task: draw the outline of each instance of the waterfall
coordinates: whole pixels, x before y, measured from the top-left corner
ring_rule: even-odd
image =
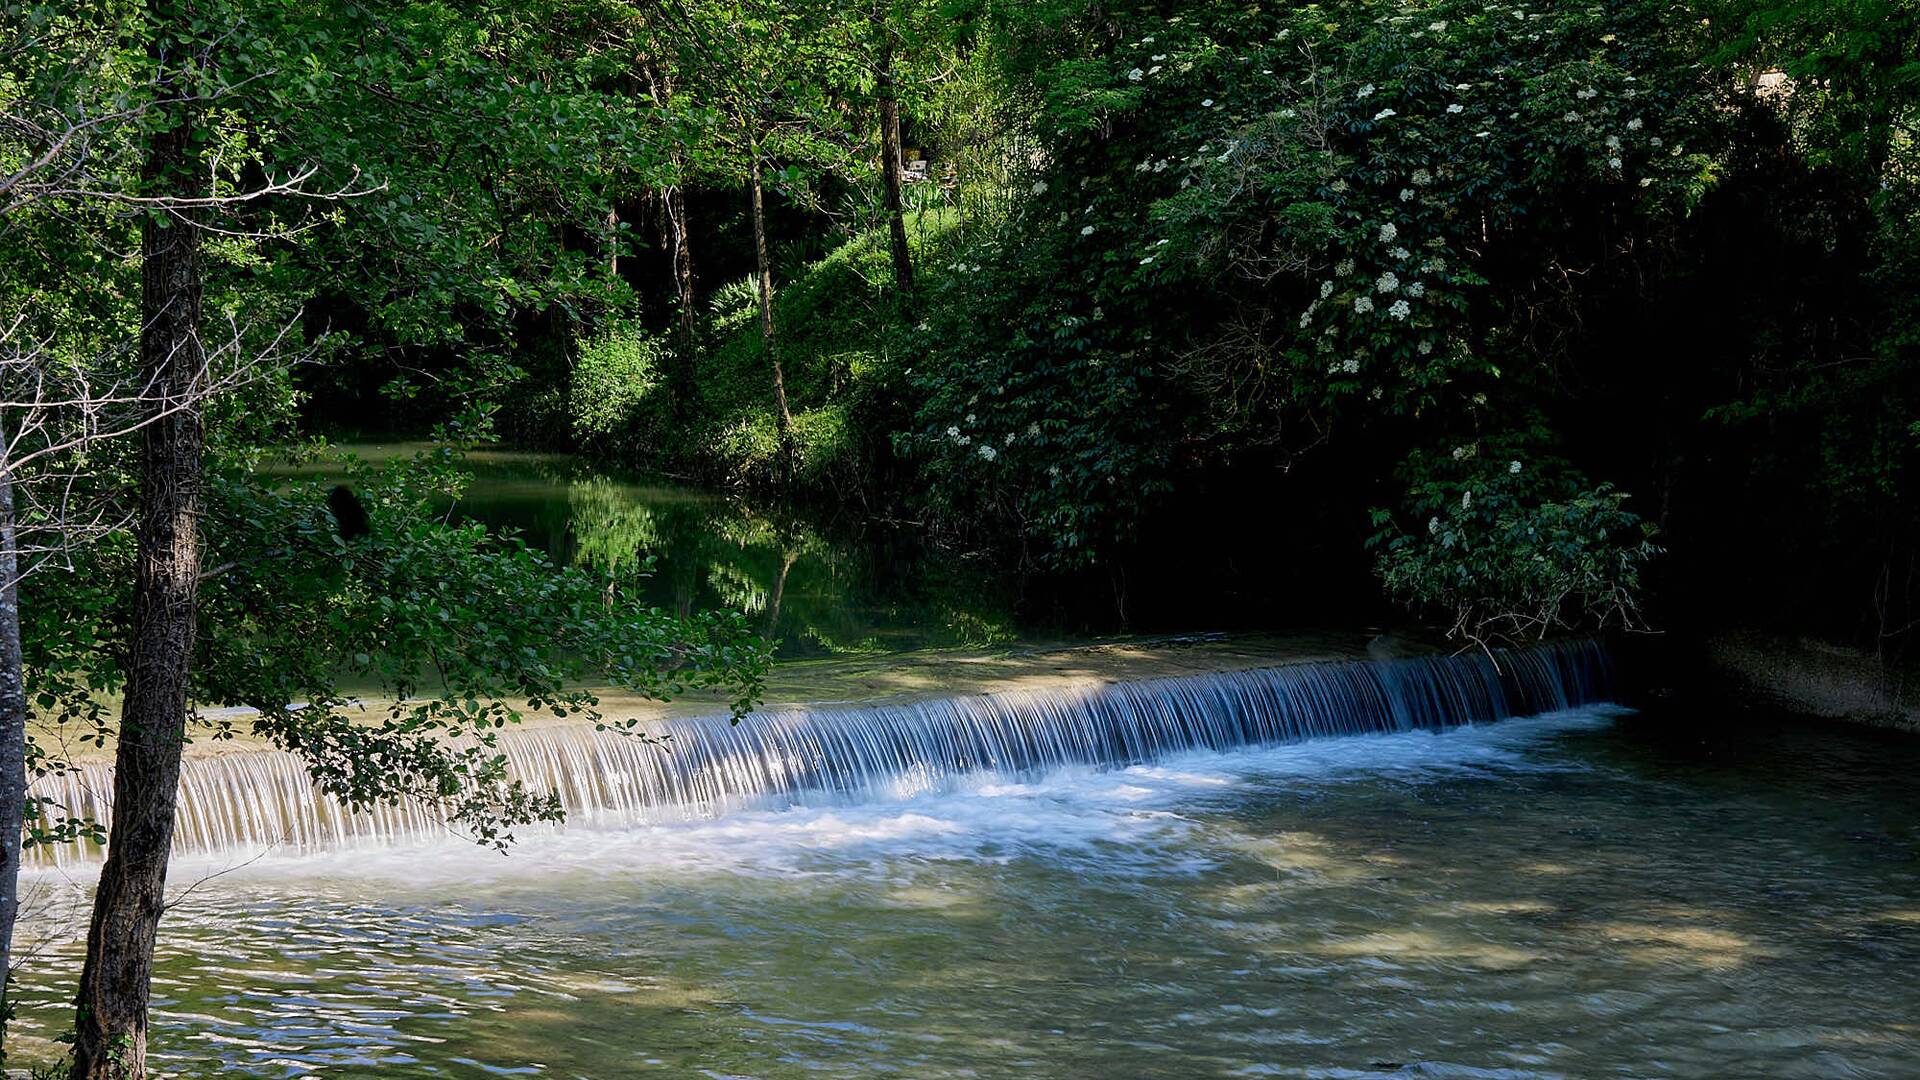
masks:
[[[972,773],[1031,774],[1066,766],[1124,766],[1190,750],[1220,750],[1325,737],[1445,728],[1602,702],[1610,691],[1610,665],[1600,645],[1578,641],[1497,653],[1295,664],[1247,670],[972,695],[894,704],[769,709],[732,723],[724,714],[664,720],[649,729],[669,740],[666,747],[588,725],[530,727],[502,734],[498,745],[516,776],[559,796],[570,825],[606,828],[712,817],[731,810],[895,798],[941,789]],[[315,789],[297,756],[280,750],[192,756],[183,764],[175,842],[176,854],[250,854],[266,849],[301,851],[427,838],[445,831],[430,805],[410,803],[351,811]],[[112,767],[89,764],[34,782],[33,793],[104,824],[111,813]],[[43,865],[98,858],[98,848],[83,843],[36,851]]]

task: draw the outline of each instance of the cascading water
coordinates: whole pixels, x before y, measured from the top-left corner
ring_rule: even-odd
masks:
[[[559,796],[570,824],[608,827],[712,817],[736,809],[907,797],[983,773],[1017,776],[1068,766],[1121,766],[1189,750],[1218,750],[1315,738],[1450,727],[1604,701],[1611,684],[1607,656],[1596,643],[1565,643],[1494,654],[1313,663],[1115,683],[993,693],[899,704],[771,710],[750,714],[735,725],[724,715],[673,719],[650,729],[670,739],[668,748],[586,725],[535,727],[503,734],[499,742],[514,774]],[[444,827],[429,805],[411,803],[351,811],[314,789],[297,755],[265,750],[190,758],[182,771],[175,849],[177,854],[234,854],[394,843],[437,835]],[[110,817],[111,767],[94,763],[36,782],[33,793],[103,823]],[[41,862],[64,863],[98,857],[98,848],[77,844],[37,849]]]

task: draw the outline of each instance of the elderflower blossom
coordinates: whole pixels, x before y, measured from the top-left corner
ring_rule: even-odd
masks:
[[[1463,492],[1460,504],[1460,510],[1465,511],[1470,510],[1472,503],[1472,498],[1473,494],[1471,490]]]
[[[1441,523],[1439,517],[1435,516],[1430,518],[1428,525],[1429,534],[1436,534],[1440,531]]]
[[[1095,231],[1095,226],[1090,224],[1083,227],[1080,232],[1080,235],[1084,237],[1092,235]]]
[[[1140,81],[1144,78],[1145,74],[1143,69],[1137,67],[1130,70],[1127,74],[1128,80],[1136,82]]]
[[[1415,186],[1425,186],[1430,184],[1433,178],[1431,172],[1427,169],[1423,167],[1417,168],[1412,172],[1410,179]]]
[[[1360,88],[1356,93],[1357,97],[1363,99],[1372,95],[1375,91],[1374,85],[1369,83]]]
[[[1608,165],[1613,169],[1618,170],[1623,168],[1623,160],[1618,157],[1609,158]]]
[[[1433,347],[1432,339],[1423,339],[1417,343],[1417,350],[1419,354],[1423,356],[1431,354]]]
[[[1352,259],[1346,259],[1337,263],[1334,269],[1337,276],[1342,277],[1351,276],[1355,270],[1355,265]]]
[[[1522,463],[1516,459],[1510,462],[1508,471],[1510,475],[1518,475],[1522,470]]]
[[[1345,360],[1340,365],[1342,372],[1349,374],[1356,374],[1360,369],[1360,363],[1357,357],[1350,357]]]
[[[1320,286],[1319,293],[1320,298],[1324,299],[1330,296],[1334,290],[1335,284],[1332,280],[1322,281]]]
[[[1411,314],[1411,307],[1407,300],[1401,299],[1394,302],[1388,310],[1388,314],[1396,319],[1403,320]]]
[[[1430,23],[1427,28],[1430,32],[1439,33],[1444,32],[1449,25],[1447,21],[1441,20]]]
[[[945,430],[949,438],[958,439],[961,433],[958,425],[951,425]]]
[[[1638,131],[1645,125],[1641,118],[1636,117],[1629,120],[1625,126],[1628,131]]]
[[[1371,296],[1363,294],[1354,299],[1353,305],[1355,312],[1363,314],[1372,312],[1374,309],[1374,303]]]
[[[1375,286],[1377,291],[1384,294],[1393,292],[1399,289],[1400,282],[1396,274],[1389,271],[1382,274],[1376,279]]]
[[[1411,252],[1403,246],[1397,246],[1390,250],[1389,254],[1397,260],[1406,260],[1411,258]]]
[[[1415,194],[1412,188],[1402,188],[1398,196],[1402,202],[1406,202],[1410,201],[1414,198]]]
[[[1406,286],[1404,291],[1407,296],[1417,299],[1423,297],[1427,286],[1422,282],[1416,281]]]
[[[1374,115],[1373,121],[1377,123],[1388,118],[1396,116],[1397,112],[1390,108],[1384,108]]]
[[[992,446],[984,443],[978,447],[977,452],[984,461],[993,462],[998,455],[998,451]]]
[[[1474,443],[1459,445],[1451,452],[1454,460],[1461,461],[1476,457],[1478,446]]]
[[[1398,236],[1397,226],[1390,221],[1380,226],[1378,234],[1379,241],[1383,243],[1390,243],[1396,240]]]
[[[1451,114],[1458,114],[1464,112],[1464,106],[1459,103],[1451,103],[1446,108],[1446,113]]]
[[[1591,88],[1583,88],[1575,93],[1576,98],[1582,100],[1588,100],[1597,96],[1598,91]]]

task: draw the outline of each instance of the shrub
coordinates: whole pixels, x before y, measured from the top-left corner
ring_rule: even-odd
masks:
[[[1638,602],[1642,569],[1659,550],[1652,542],[1653,527],[1625,508],[1626,494],[1606,484],[1592,486],[1564,460],[1528,452],[1525,441],[1511,438],[1463,443],[1444,456],[1416,451],[1403,467],[1409,528],[1398,527],[1391,513],[1375,509],[1377,568],[1390,596],[1448,619],[1449,635],[1483,645],[1540,638],[1558,630],[1636,629],[1642,626]]]
[[[639,456],[653,450],[667,432],[671,408],[661,371],[670,360],[666,344],[629,325],[618,325],[581,344],[573,367],[566,409],[578,445],[593,453],[623,457]]]

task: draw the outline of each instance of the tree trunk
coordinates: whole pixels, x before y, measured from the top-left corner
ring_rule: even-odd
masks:
[[[670,279],[677,304],[677,341],[668,383],[676,411],[683,419],[691,414],[694,395],[696,391],[693,366],[698,334],[693,268],[685,193],[686,163],[684,154],[676,150],[669,152],[675,182],[659,188],[661,237],[669,260]],[[655,107],[664,110],[670,109],[674,84],[651,63],[643,62],[642,71]]]
[[[893,38],[885,22],[884,9],[877,9],[875,19],[880,36],[876,74],[876,86],[881,115],[880,125],[883,189],[889,223],[892,262],[896,284],[903,295],[911,293],[913,286],[913,269],[905,226],[902,193],[903,177],[899,105],[893,71]]]
[[[779,353],[772,307],[772,275],[766,238],[762,172],[762,165],[757,146],[751,147],[750,186],[753,233],[756,261],[756,279],[763,348],[771,364],[777,411],[776,417],[779,434],[782,480],[790,479],[794,454],[792,419],[785,388],[783,368]]]
[[[20,627],[19,590],[20,564],[17,545],[13,485],[9,468],[0,463],[0,1061],[4,1061],[6,1025],[10,1013],[13,960],[11,948],[19,906],[19,876],[26,811],[26,705]],[[6,433],[0,430],[0,453],[4,452]]]
[[[620,270],[619,254],[620,246],[620,238],[619,234],[620,218],[618,207],[610,205],[605,217],[605,235],[604,248],[606,256],[607,268],[610,279],[618,279]]]
[[[142,328],[140,358],[149,396],[141,455],[135,579],[126,689],[117,746],[108,854],[99,879],[78,993],[72,1077],[76,1080],[136,1080],[144,1076],[150,981],[157,925],[161,915],[183,748],[200,557],[197,521],[204,438],[201,411],[205,355],[198,325],[201,312],[200,229],[190,210],[149,214],[142,228]],[[181,114],[171,127],[149,135],[145,176],[152,191],[176,196],[191,193],[195,169],[191,119]],[[177,25],[178,12],[159,13],[160,26]],[[162,93],[178,92],[179,86],[162,77]]]
[[[679,183],[663,189],[663,210],[669,244],[674,291],[678,302],[678,328],[684,347],[690,347],[697,334],[693,269],[684,186]]]
[[[670,262],[670,272],[677,308],[675,348],[671,351],[670,369],[667,373],[670,394],[675,412],[684,421],[695,415],[694,401],[697,391],[694,366],[698,340],[692,263],[684,188],[681,184],[672,184],[660,189],[660,216],[662,236]]]

